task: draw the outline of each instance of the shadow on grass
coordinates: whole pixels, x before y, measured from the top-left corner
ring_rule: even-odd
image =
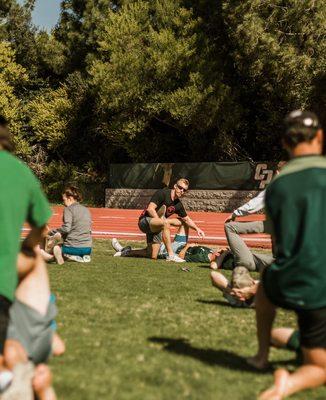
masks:
[[[237,309],[240,309],[244,311],[249,310],[254,310],[253,308],[247,307],[234,307],[230,305],[227,301],[215,300],[209,300],[201,299],[197,299],[196,301],[202,304],[212,305],[216,305],[226,307]]]
[[[260,374],[264,374],[272,372],[276,366],[278,367],[282,365],[285,366],[291,365],[298,366],[298,359],[296,358],[279,361],[271,362],[270,366],[267,370],[261,371],[255,369],[246,363],[245,358],[240,356],[237,354],[223,349],[199,348],[192,346],[187,339],[181,338],[177,339],[164,337],[151,337],[147,340],[153,343],[157,343],[163,345],[163,350],[176,354],[194,358],[211,366],[218,366],[230,369],[241,371],[254,372]]]
[[[212,366],[219,366],[234,370],[243,371],[256,372],[263,373],[262,372],[256,371],[247,364],[244,358],[232,352],[225,350],[217,350],[209,348],[196,348],[189,343],[187,339],[181,338],[177,339],[162,337],[151,337],[147,339],[153,343],[157,343],[162,344],[164,350],[175,354],[191,357]],[[265,373],[271,370],[263,371]]]

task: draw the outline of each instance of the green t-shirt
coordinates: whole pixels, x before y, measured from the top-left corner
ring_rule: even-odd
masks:
[[[273,233],[276,255],[276,261],[264,271],[263,280],[264,287],[267,295],[274,304],[287,308],[312,310],[326,307],[326,171],[326,159],[321,156],[306,156],[295,158],[289,162],[267,188],[266,195],[266,212],[273,225]]]
[[[213,254],[213,250],[205,246],[192,246],[194,247],[189,247],[186,252],[185,257],[186,262],[210,263],[209,254]]]
[[[12,301],[17,284],[17,272],[16,268],[17,256],[20,249],[21,228],[26,220],[31,226],[40,227],[46,224],[51,214],[50,208],[45,196],[41,190],[39,182],[27,166],[9,153],[0,149],[0,253],[0,294]]]

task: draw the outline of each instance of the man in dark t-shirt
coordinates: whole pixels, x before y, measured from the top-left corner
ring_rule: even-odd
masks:
[[[247,360],[249,364],[259,369],[267,367],[272,327],[277,307],[292,309],[297,315],[300,334],[300,342],[304,365],[292,374],[283,369],[275,371],[275,385],[263,393],[261,399],[282,399],[304,389],[326,384],[326,248],[325,244],[326,230],[326,159],[322,156],[323,142],[323,132],[314,113],[297,110],[289,114],[285,121],[287,128],[283,137],[283,143],[291,159],[281,172],[269,185],[266,192],[266,212],[272,226],[276,260],[263,272],[256,296],[256,309],[258,348],[256,356]]]
[[[189,228],[195,229],[199,237],[205,237],[204,233],[188,215],[180,199],[187,191],[189,186],[189,180],[182,178],[175,183],[172,189],[167,188],[161,189],[155,192],[146,208],[140,215],[138,223],[139,229],[146,234],[147,244],[147,255],[154,259],[157,259],[158,254],[162,240],[165,245],[168,253],[167,261],[182,262],[186,261],[179,257],[174,253],[171,245],[170,230],[172,226],[178,227],[182,224]],[[145,250],[130,250],[128,256],[146,256],[146,254],[139,254]],[[178,218],[171,218],[173,214],[177,214]]]

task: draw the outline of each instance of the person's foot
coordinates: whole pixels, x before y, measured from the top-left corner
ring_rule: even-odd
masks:
[[[113,249],[117,252],[122,252],[120,251],[124,248],[123,247],[119,242],[117,239],[118,238],[113,238],[111,242]]]
[[[171,255],[173,256],[168,256],[166,259],[166,261],[170,262],[174,262],[179,263],[185,262],[186,261],[175,254]]]
[[[91,262],[91,256],[89,255],[85,255],[83,256],[83,260],[86,264],[87,263]]]
[[[257,357],[259,356],[256,356],[252,357],[246,358],[246,363],[251,367],[259,371],[264,371],[270,368],[270,365],[267,360],[263,360],[259,358]]]
[[[59,246],[55,246],[53,249],[53,253],[56,261],[58,265],[62,265],[64,264],[64,260],[62,254],[61,247]]]
[[[289,375],[289,372],[283,369],[280,369],[274,372],[274,385],[269,388],[261,394],[258,398],[258,400],[282,400],[285,396]]]
[[[114,257],[121,257],[121,251],[117,251],[113,256]]]
[[[26,363],[21,363],[16,365],[13,370],[13,378],[12,382],[8,388],[1,396],[1,400],[15,400],[20,399],[29,400],[33,400],[34,396],[32,386],[32,380],[34,372],[34,368],[31,362]]]

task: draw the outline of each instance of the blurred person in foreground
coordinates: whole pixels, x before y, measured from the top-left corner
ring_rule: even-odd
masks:
[[[297,110],[290,113],[285,120],[286,128],[283,138],[283,145],[289,154],[290,160],[268,187],[266,193],[266,211],[272,225],[272,233],[275,246],[275,261],[263,271],[256,297],[256,309],[258,353],[247,361],[250,365],[260,370],[267,368],[272,329],[277,307],[293,310],[297,315],[303,364],[298,370],[291,374],[286,369],[278,369],[275,373],[275,384],[259,396],[261,400],[282,399],[304,389],[313,388],[326,383],[326,249],[324,241],[326,234],[326,159],[321,156],[323,147],[323,132],[315,113]]]
[[[3,355],[4,347],[8,329],[10,309],[13,302],[18,281],[17,259],[19,251],[21,251],[19,258],[19,277],[24,278],[34,267],[37,255],[36,250],[44,234],[46,224],[51,215],[50,207],[41,189],[39,182],[27,166],[11,154],[13,146],[6,119],[0,115],[0,172],[1,176],[0,183],[0,239],[1,243],[0,256],[0,362],[2,366],[5,362]],[[32,228],[25,240],[21,244],[21,229],[26,220]],[[0,373],[0,385],[2,376]]]

